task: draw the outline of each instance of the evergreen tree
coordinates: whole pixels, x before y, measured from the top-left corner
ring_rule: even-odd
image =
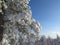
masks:
[[[37,21],[35,21],[35,19],[32,18],[32,13],[30,7],[28,5],[30,0],[0,0],[0,5],[2,5],[0,6],[0,13],[2,13],[0,14],[1,19],[0,20],[3,20],[2,22],[0,21],[1,22],[0,27],[0,28],[2,23],[3,23],[2,27],[4,27],[2,28],[2,32],[1,33],[3,34],[2,45],[24,45],[25,43],[27,43],[27,42],[34,42],[36,39],[39,38],[40,35],[39,33],[40,33],[41,27],[40,24]],[[2,15],[1,14],[3,14],[3,17],[1,17]],[[3,2],[2,4],[1,1]],[[1,7],[1,6],[3,6]],[[4,23],[3,22],[4,21]],[[4,30],[3,29],[4,28]],[[1,30],[0,31],[1,31]],[[1,39],[1,38],[0,38]],[[32,40],[33,39],[33,40]]]

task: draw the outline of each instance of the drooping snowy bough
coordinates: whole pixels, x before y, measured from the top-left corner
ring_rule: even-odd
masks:
[[[0,12],[5,15],[3,16],[4,18],[3,17],[4,22],[4,25],[2,27],[4,28],[3,33],[2,45],[26,45],[28,44],[26,43],[33,42],[37,39],[39,38],[40,34],[39,35],[41,28],[40,24],[36,21],[34,21],[36,20],[32,18],[32,13],[30,7],[28,5],[30,0],[1,0],[3,3],[4,4],[0,6],[3,6],[3,10],[0,9]]]

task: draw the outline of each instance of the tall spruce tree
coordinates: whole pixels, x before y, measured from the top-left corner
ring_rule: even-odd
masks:
[[[1,16],[0,22],[1,22],[0,25],[0,32],[1,34],[0,33],[0,37],[1,35],[0,40],[2,40],[2,45],[25,45],[25,43],[32,42],[33,42],[37,39],[39,38],[40,34],[39,35],[41,28],[40,24],[36,21],[34,21],[36,20],[32,18],[32,13],[30,7],[28,5],[30,0],[1,0],[0,1],[0,6],[1,4],[0,9],[0,18]],[[1,30],[1,25],[3,27]],[[2,1],[2,4],[1,2]],[[2,7],[1,8],[1,6],[2,6]],[[2,20],[3,21],[1,21],[1,20]],[[3,32],[1,32],[1,31],[2,31]],[[2,35],[4,36],[1,36]],[[2,37],[3,37],[3,38],[2,39]]]

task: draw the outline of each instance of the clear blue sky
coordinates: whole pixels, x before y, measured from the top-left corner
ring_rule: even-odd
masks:
[[[31,8],[32,12],[32,14],[33,18],[34,18],[41,23],[42,28],[41,33],[43,35],[52,35],[52,33],[57,33],[55,32],[59,33],[60,31],[60,0],[31,0],[30,3]]]

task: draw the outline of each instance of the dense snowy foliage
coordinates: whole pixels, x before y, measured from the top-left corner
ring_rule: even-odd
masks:
[[[2,19],[4,19],[4,23],[3,27],[4,29],[3,36],[2,45],[25,45],[25,43],[34,42],[35,42],[36,39],[39,39],[40,35],[41,26],[40,25],[36,20],[32,18],[32,14],[30,6],[28,6],[30,0],[0,0],[0,12],[4,14],[4,18]],[[4,11],[2,11],[1,6],[4,6],[3,7]],[[2,1],[2,2],[1,3],[1,1]],[[2,5],[1,5],[1,4],[2,4]]]

